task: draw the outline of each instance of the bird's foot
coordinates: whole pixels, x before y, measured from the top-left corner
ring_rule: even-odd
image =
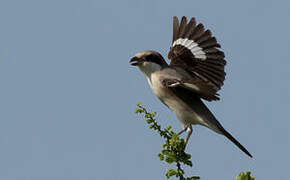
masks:
[[[190,137],[192,133],[192,126],[190,125],[186,126],[177,134],[180,135],[187,130],[188,132],[187,137],[186,135],[185,145],[184,149],[185,149]]]
[[[185,148],[187,144],[192,133],[192,126],[191,125],[187,128],[188,132],[185,143]]]
[[[188,126],[186,126],[179,132],[176,134],[180,135],[187,130],[190,125]]]

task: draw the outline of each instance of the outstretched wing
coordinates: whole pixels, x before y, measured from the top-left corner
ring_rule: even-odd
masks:
[[[183,84],[187,83],[187,86],[190,90],[190,86],[198,88],[191,89],[199,94],[208,94],[207,98],[202,96],[200,97],[209,101],[218,99],[216,92],[222,88],[223,82],[225,78],[224,66],[226,65],[226,61],[224,59],[224,54],[220,49],[219,51],[220,46],[217,42],[215,37],[213,37],[210,30],[205,30],[203,24],[196,24],[195,18],[191,18],[187,24],[187,19],[183,16],[179,25],[178,17],[174,17],[173,22],[173,36],[172,45],[169,52],[168,57],[171,61],[170,66],[175,67],[181,68],[190,74],[191,78],[186,80]],[[201,92],[203,91],[208,91],[205,93]],[[195,90],[199,88],[199,91]]]

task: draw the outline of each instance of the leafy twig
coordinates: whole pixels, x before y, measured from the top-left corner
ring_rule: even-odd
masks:
[[[192,166],[192,162],[190,161],[191,155],[187,153],[186,154],[184,150],[185,148],[185,140],[181,138],[174,132],[172,130],[171,126],[169,126],[164,129],[162,129],[160,125],[156,122],[156,112],[151,112],[153,113],[148,112],[139,102],[137,105],[136,113],[139,114],[144,114],[145,119],[149,126],[149,128],[154,130],[158,132],[160,136],[164,138],[165,142],[162,146],[162,150],[158,155],[161,161],[164,161],[170,164],[175,163],[176,163],[176,169],[168,169],[166,173],[166,177],[169,178],[173,176],[175,176],[181,180],[197,180],[201,178],[197,176],[188,177],[184,177],[185,171],[181,168],[181,164],[187,165],[191,167]]]
[[[181,138],[174,132],[172,130],[171,126],[169,126],[164,129],[162,129],[160,125],[156,122],[156,118],[155,118],[157,113],[155,112],[149,113],[139,102],[137,105],[136,113],[139,114],[144,114],[145,119],[148,124],[150,129],[157,131],[160,136],[165,139],[165,143],[162,146],[162,150],[158,155],[161,161],[165,161],[169,164],[175,163],[176,165],[176,169],[168,169],[166,172],[166,176],[168,179],[173,176],[175,176],[181,180],[197,180],[201,178],[197,176],[188,177],[184,177],[185,173],[181,166],[181,164],[183,164],[192,167],[192,163],[190,159],[191,155],[185,152],[185,140]],[[250,172],[241,172],[236,178],[236,180],[255,180],[255,178],[251,176],[250,177]]]
[[[236,180],[255,180],[255,178],[249,175],[251,174],[249,171],[245,173],[243,172],[241,172],[236,178]]]

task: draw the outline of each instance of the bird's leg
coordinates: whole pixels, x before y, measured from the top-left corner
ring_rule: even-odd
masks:
[[[180,135],[184,132],[186,131],[189,126],[185,126],[179,133],[178,131],[178,135]]]
[[[189,139],[192,133],[192,126],[191,125],[187,127],[188,133],[186,138],[185,145],[186,146]]]

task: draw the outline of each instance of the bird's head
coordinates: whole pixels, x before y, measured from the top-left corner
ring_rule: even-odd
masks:
[[[148,51],[143,51],[139,52],[130,60],[130,64],[134,66],[138,66],[141,71],[147,75],[160,70],[168,65],[164,59],[159,53],[155,51],[147,50]]]

